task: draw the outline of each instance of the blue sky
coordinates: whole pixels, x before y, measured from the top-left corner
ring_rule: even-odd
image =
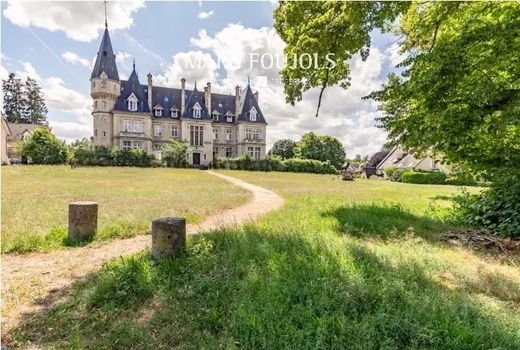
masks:
[[[131,2],[108,2],[108,23],[113,47],[117,55],[120,76],[125,79],[130,73],[134,57],[141,81],[145,81],[147,72],[153,73],[155,84],[178,86],[181,77],[185,77],[190,88],[196,79],[201,85],[212,80],[215,92],[232,93],[236,84],[244,85],[249,74],[253,89],[260,92],[260,105],[268,121],[268,144],[280,138],[298,139],[304,132],[312,130],[319,133],[332,135],[341,139],[349,155],[370,153],[376,151],[386,139],[385,131],[375,128],[376,107],[371,101],[362,101],[361,97],[380,86],[399,58],[393,36],[374,33],[372,53],[367,63],[357,57],[351,62],[353,69],[352,86],[347,92],[335,86],[326,91],[320,118],[316,119],[314,113],[317,100],[317,89],[304,94],[304,100],[293,107],[285,104],[281,86],[277,82],[278,68],[264,69],[246,64],[249,51],[263,54],[282,55],[284,44],[274,30],[272,13],[276,5],[270,2]],[[101,1],[86,2],[2,2],[2,19],[1,24],[2,56],[0,73],[3,79],[8,72],[16,72],[22,76],[31,76],[37,79],[44,89],[49,109],[48,117],[54,132],[68,141],[90,135],[92,131],[90,113],[89,80],[92,63],[99,46],[104,23],[104,7]],[[184,62],[191,57],[195,57],[208,64],[202,69],[188,69]],[[217,57],[224,61],[224,67],[216,67]],[[257,80],[257,76],[268,76],[268,83]],[[237,67],[227,67],[230,61],[241,64]]]

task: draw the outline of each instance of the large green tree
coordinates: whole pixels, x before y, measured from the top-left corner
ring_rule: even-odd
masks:
[[[3,110],[6,117],[7,121],[14,123],[24,123],[29,121],[25,117],[25,106],[26,106],[24,93],[23,92],[23,87],[21,79],[17,77],[15,73],[10,73],[7,79],[2,81],[3,105]]]
[[[28,120],[30,123],[39,124],[44,124],[47,120],[46,116],[47,112],[44,95],[37,81],[29,77],[25,80],[24,95],[24,119]]]
[[[268,156],[277,156],[282,158],[283,159],[289,159],[294,157],[294,149],[296,145],[296,142],[289,139],[282,139],[275,142],[272,147],[268,152]]]
[[[301,140],[297,142],[294,152],[296,157],[304,159],[313,159],[325,162],[329,162],[338,169],[342,166],[345,160],[345,151],[341,142],[336,138],[329,136],[324,136],[318,135],[313,132],[308,132],[303,135]]]

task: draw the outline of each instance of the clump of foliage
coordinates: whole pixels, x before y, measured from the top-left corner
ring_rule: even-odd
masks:
[[[302,98],[302,93],[314,87],[324,88],[338,83],[346,89],[349,85],[350,72],[349,59],[359,53],[364,60],[369,54],[370,34],[375,28],[387,32],[390,28],[403,39],[398,43],[400,52],[405,54],[398,74],[390,74],[382,89],[367,96],[378,102],[383,115],[379,120],[380,126],[386,129],[392,142],[417,151],[441,154],[449,164],[462,165],[487,180],[502,182],[496,174],[508,179],[520,163],[520,97],[518,86],[520,79],[519,53],[520,47],[520,6],[513,2],[388,2],[356,3],[308,2],[302,3],[282,2],[275,11],[275,28],[286,43],[285,52],[289,58],[287,66],[281,72],[287,101],[293,103]],[[322,65],[306,69],[294,64],[292,56],[310,52],[314,54]],[[328,53],[333,53],[334,65],[326,63]],[[483,204],[488,193],[480,197]]]
[[[401,181],[405,183],[426,184],[445,184],[446,180],[446,174],[442,172],[419,172],[409,170],[411,171],[406,171],[402,173],[402,177]]]
[[[323,174],[333,174],[337,173],[336,168],[327,162],[323,162],[311,159],[303,159],[293,158],[284,160],[279,157],[268,157],[264,159],[254,159],[247,155],[237,158],[219,158],[215,164],[216,167],[224,169],[258,171],[274,171],[297,172]]]
[[[486,228],[493,232],[506,237],[520,238],[520,199],[520,172],[506,177],[501,177],[492,183],[490,188],[480,194],[476,195],[467,193],[457,198],[459,209],[460,218],[465,222],[469,223],[474,226]]]
[[[39,128],[34,131],[33,135],[26,140],[23,141],[20,146],[20,152],[23,157],[30,158],[32,163],[37,164],[62,164],[66,162],[68,158],[68,148],[64,141],[60,140],[47,129],[45,128]]]
[[[141,149],[133,149],[127,150],[116,147],[106,146],[94,146],[90,140],[83,139],[74,141],[70,146],[72,157],[78,165],[97,166],[124,166],[147,167],[151,167],[153,164],[154,156]]]
[[[318,135],[313,132],[308,132],[303,135],[300,141],[297,142],[294,150],[295,158],[306,159],[312,159],[324,162],[328,162],[338,169],[342,166],[345,160],[345,151],[341,142],[336,138],[325,135]]]
[[[46,120],[47,109],[43,92],[35,79],[27,77],[23,85],[21,79],[17,77],[15,73],[10,73],[7,79],[2,81],[3,104],[3,108],[7,121],[14,123],[23,123],[44,124]]]
[[[189,143],[177,140],[172,140],[162,147],[162,159],[167,163],[165,164],[169,167],[183,168],[188,166],[187,157],[188,157]]]
[[[272,156],[277,156],[283,159],[289,159],[294,157],[295,156],[294,151],[295,145],[296,147],[296,142],[289,139],[282,139],[275,142],[272,147],[269,151],[267,155],[271,157]]]

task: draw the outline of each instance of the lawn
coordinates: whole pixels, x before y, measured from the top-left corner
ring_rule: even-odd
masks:
[[[23,252],[59,248],[66,244],[68,202],[88,199],[99,203],[99,233],[95,236],[97,240],[126,237],[146,232],[150,229],[151,220],[159,217],[176,215],[186,217],[189,223],[199,222],[206,216],[238,205],[247,201],[249,194],[245,191],[237,188],[222,180],[198,170],[178,169],[105,168],[101,167],[78,168],[73,170],[65,166],[14,166],[2,168],[2,252]]]
[[[460,191],[457,187],[401,184],[371,181],[342,182],[326,175],[231,172],[224,173],[279,191],[286,199],[285,207],[247,226],[188,238],[188,254],[176,259],[153,264],[146,251],[131,257],[112,261],[97,273],[76,284],[67,300],[46,310],[27,316],[24,323],[10,333],[12,341],[20,345],[30,344],[46,348],[120,348],[159,349],[182,348],[308,349],[312,348],[353,349],[471,349],[475,348],[520,349],[520,270],[517,257],[502,257],[444,243],[438,239],[438,233],[458,227],[449,220],[447,199]]]

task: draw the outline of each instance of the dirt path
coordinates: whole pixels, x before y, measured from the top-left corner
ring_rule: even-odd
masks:
[[[39,309],[49,307],[53,305],[68,293],[69,285],[88,274],[96,271],[108,260],[125,255],[136,253],[151,245],[151,238],[148,234],[126,239],[95,243],[84,247],[72,248],[46,253],[37,253],[22,255],[2,255],[2,338],[6,335],[6,331],[17,323],[23,314],[35,312]],[[240,224],[256,218],[270,211],[280,208],[283,204],[283,199],[274,192],[232,177],[209,171],[209,173],[247,190],[253,194],[253,199],[249,202],[240,206],[209,217],[199,225],[188,225],[187,230],[188,234],[203,232],[225,226]]]

